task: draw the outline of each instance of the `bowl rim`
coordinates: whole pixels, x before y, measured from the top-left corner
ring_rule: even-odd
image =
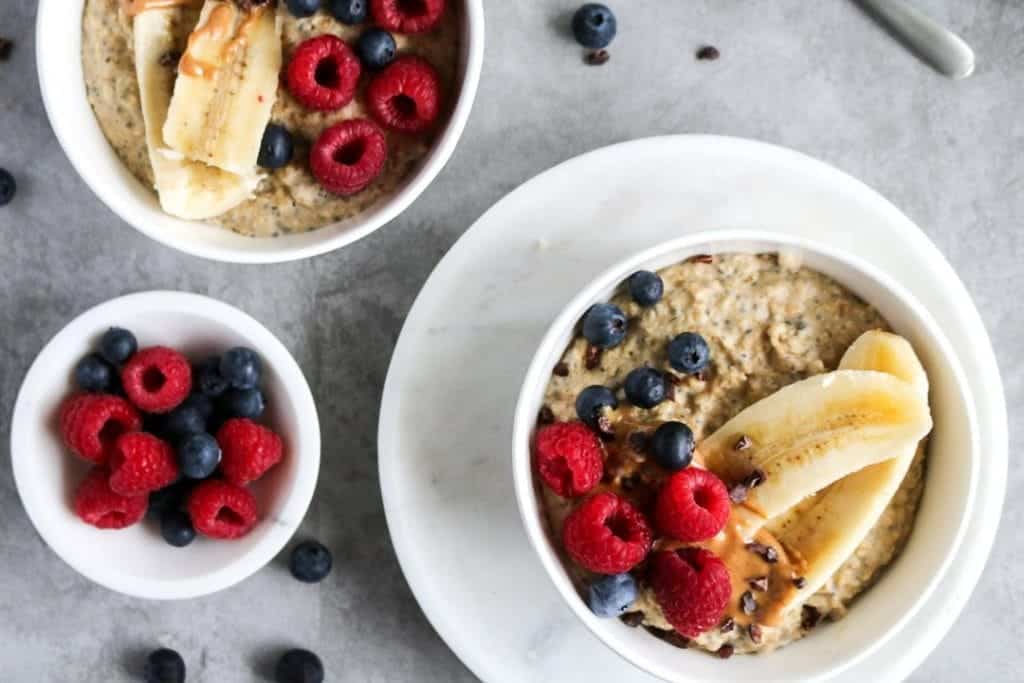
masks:
[[[141,193],[152,193],[135,179],[111,147],[110,152],[124,182],[100,183],[90,171],[98,162],[74,142],[83,135],[99,135],[103,144],[109,147],[86,96],[81,56],[81,13],[87,0],[76,0],[70,9],[77,12],[79,29],[70,39],[79,57],[70,65],[54,57],[49,50],[49,16],[68,14],[67,0],[39,0],[35,31],[37,75],[45,112],[60,146],[76,172],[97,198],[122,220],[143,234],[164,245],[190,255],[220,262],[254,264],[277,263],[309,258],[344,247],[370,234],[401,215],[439,175],[451,157],[467,125],[477,94],[485,51],[485,24],[483,0],[462,0],[464,29],[461,33],[458,95],[443,131],[435,140],[430,151],[412,176],[406,179],[395,193],[352,218],[328,224],[314,230],[271,238],[255,238],[239,235],[204,221],[185,221],[165,214],[156,206],[144,207]],[[206,228],[228,233],[214,243],[204,243],[165,228],[170,224]],[[70,79],[74,100],[81,102],[88,115],[84,125],[81,116],[56,104],[54,92],[68,90]],[[251,249],[246,243],[274,241],[273,248]]]
[[[917,595],[911,606],[882,633],[867,645],[845,657],[834,657],[830,666],[806,680],[824,680],[835,676],[869,656],[900,631],[919,610],[938,586],[963,542],[975,502],[980,474],[978,424],[973,398],[965,373],[950,343],[927,309],[904,287],[878,268],[856,256],[817,241],[773,232],[744,229],[704,230],[666,241],[631,255],[604,269],[577,292],[546,329],[526,370],[514,411],[512,473],[517,505],[526,535],[547,576],[564,602],[593,635],[607,647],[633,665],[663,681],[695,682],[706,679],[684,676],[648,658],[641,658],[622,647],[599,627],[599,620],[589,612],[567,574],[562,561],[553,550],[543,521],[534,481],[530,443],[537,417],[530,408],[532,397],[547,385],[549,348],[575,325],[588,304],[600,300],[602,293],[624,281],[629,274],[671,252],[690,249],[699,254],[700,245],[715,245],[714,254],[726,251],[717,247],[723,243],[735,243],[739,252],[744,244],[757,244],[759,251],[804,250],[837,262],[877,283],[919,319],[926,334],[936,342],[952,376],[954,387],[966,409],[966,419],[970,429],[970,471],[967,494],[954,536],[936,570]]]
[[[36,531],[54,553],[81,575],[108,589],[131,596],[156,600],[179,600],[211,594],[235,585],[261,569],[281,551],[301,524],[312,500],[319,474],[321,451],[319,419],[312,393],[300,367],[283,343],[267,328],[250,315],[231,305],[203,295],[169,290],[154,290],[120,296],[92,307],[74,317],[43,346],[26,373],[17,394],[11,420],[10,452],[15,486],[24,509]],[[43,366],[42,361],[48,350],[67,337],[79,335],[85,328],[94,333],[98,326],[109,324],[112,313],[151,312],[155,310],[203,311],[214,316],[228,327],[254,340],[262,357],[272,355],[275,359],[274,369],[297,413],[302,415],[300,459],[293,486],[286,494],[276,520],[265,519],[260,523],[271,525],[270,531],[246,552],[212,573],[179,581],[146,578],[114,572],[106,573],[82,564],[62,539],[58,528],[43,523],[38,514],[39,498],[26,496],[27,480],[33,473],[28,470],[25,442],[32,438],[29,422],[38,417],[29,397],[32,388],[43,375],[52,375],[52,368]]]

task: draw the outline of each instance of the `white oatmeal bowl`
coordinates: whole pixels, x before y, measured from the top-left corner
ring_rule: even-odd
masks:
[[[110,589],[137,597],[162,600],[194,598],[228,588],[260,570],[283,548],[299,526],[312,499],[318,477],[320,458],[320,432],[315,403],[302,371],[284,345],[266,327],[235,307],[200,295],[166,290],[127,295],[101,304],[75,317],[42,349],[24,379],[13,410],[10,451],[16,487],[27,514],[44,541],[66,563],[87,578]],[[235,540],[217,540],[201,537],[182,549],[163,541],[157,520],[150,518],[120,530],[98,529],[78,519],[72,504],[75,489],[90,468],[88,463],[72,455],[62,442],[57,416],[61,405],[73,392],[73,369],[111,326],[133,330],[141,347],[164,345],[177,349],[193,362],[236,346],[250,347],[261,357],[262,371],[261,387],[268,406],[258,421],[282,437],[284,455],[279,463],[249,487],[257,504],[258,520],[250,532]]]
[[[270,263],[306,258],[341,248],[367,235],[399,216],[423,193],[448,162],[466,126],[477,91],[484,54],[484,17],[482,0],[452,0],[457,6],[458,53],[454,79],[455,91],[448,94],[447,113],[428,150],[393,187],[350,217],[302,232],[288,232],[275,237],[252,237],[228,230],[214,223],[179,219],[162,211],[156,193],[137,178],[107,140],[87,96],[83,59],[82,20],[87,0],[40,0],[36,26],[38,76],[45,107],[56,136],[76,171],[102,202],[127,223],[158,242],[192,255],[220,261],[244,263]]]
[[[629,258],[601,274],[568,304],[545,334],[524,379],[515,414],[513,432],[513,474],[518,505],[528,537],[548,575],[573,612],[608,646],[641,669],[672,683],[731,680],[804,681],[829,679],[869,654],[898,632],[934,590],[942,590],[942,577],[959,548],[974,499],[980,459],[975,411],[963,371],[944,335],[928,313],[908,292],[882,272],[858,259],[811,242],[751,230],[695,234],[653,248]],[[806,636],[774,651],[720,659],[696,649],[682,649],[618,619],[597,618],[586,604],[579,572],[573,569],[549,520],[550,496],[534,472],[533,439],[555,370],[578,333],[580,318],[595,303],[609,300],[631,274],[639,270],[658,271],[697,255],[778,254],[830,279],[874,309],[894,332],[909,340],[926,371],[930,384],[929,400],[934,421],[924,468],[923,493],[907,543],[875,581],[854,598],[845,617],[808,631]]]

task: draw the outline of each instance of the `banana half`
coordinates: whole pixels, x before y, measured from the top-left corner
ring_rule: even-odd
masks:
[[[161,59],[175,48],[173,25],[180,18],[182,9],[173,7],[148,9],[134,16],[133,24],[135,64],[145,129],[145,137],[156,188],[162,208],[168,214],[190,220],[202,220],[222,214],[249,199],[260,180],[254,169],[243,175],[232,173],[198,162],[189,160],[169,148],[162,133],[168,113],[175,76],[173,70],[161,64]]]
[[[783,516],[768,523],[767,528],[789,549],[799,554],[805,563],[803,588],[788,596],[780,611],[803,602],[821,588],[853,553],[880,518],[905,477],[917,452],[925,447],[922,441],[902,445],[902,451],[891,451],[895,456],[849,475],[832,484],[799,506],[797,514]],[[898,335],[880,331],[870,331],[861,336],[845,353],[840,363],[840,369],[881,371],[903,380],[912,388],[923,404],[927,405],[928,379],[924,369],[909,343]]]
[[[734,508],[733,519],[745,539],[767,531],[779,541],[799,566],[804,582],[798,590],[790,590],[762,616],[768,625],[820,589],[863,540],[895,494],[932,423],[927,401],[928,379],[921,364],[907,340],[887,332],[867,331],[847,350],[837,371],[797,382],[745,409],[701,444],[698,451],[706,466],[728,482],[739,482],[756,469],[765,474],[764,483],[750,491],[746,500]]]
[[[232,0],[206,0],[180,61],[173,94],[162,130],[164,139],[170,147],[185,157],[238,175],[247,176],[255,173],[260,145],[275,102],[282,63],[281,25],[275,3],[267,2],[244,10]]]

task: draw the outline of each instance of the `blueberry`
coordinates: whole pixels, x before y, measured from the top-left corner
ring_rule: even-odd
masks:
[[[116,365],[126,362],[137,350],[138,346],[136,338],[130,331],[112,326],[103,336],[100,341],[99,350],[103,357],[109,362]]]
[[[229,382],[220,375],[220,367],[221,357],[213,356],[203,361],[193,369],[195,386],[199,392],[208,397],[215,398],[224,393],[230,387]]]
[[[218,465],[221,459],[221,450],[216,440],[211,435],[204,433],[197,433],[189,436],[184,439],[178,449],[178,459],[183,475],[192,479],[203,479],[211,475]]]
[[[4,206],[10,203],[13,199],[16,193],[17,185],[15,179],[7,170],[0,168],[0,206]]]
[[[315,541],[303,541],[292,550],[290,561],[290,571],[297,580],[308,583],[315,583],[324,579],[332,569],[332,557],[330,551],[323,545]]]
[[[592,345],[602,348],[612,348],[619,345],[625,337],[627,326],[626,317],[618,306],[608,303],[599,303],[592,306],[585,314],[582,321],[582,334]]]
[[[264,412],[264,398],[262,392],[258,389],[249,389],[245,390],[230,390],[223,395],[218,403],[222,416],[230,418],[243,418],[256,419]]]
[[[188,545],[195,539],[196,533],[191,521],[189,514],[180,510],[172,509],[164,512],[161,517],[161,535],[168,544],[175,547],[184,547]]]
[[[641,367],[630,372],[625,379],[624,388],[626,397],[632,404],[644,408],[653,408],[665,400],[667,391],[666,382],[663,374],[657,370],[647,367]]]
[[[375,27],[364,32],[358,40],[357,49],[360,58],[365,67],[372,70],[382,69],[394,60],[397,49],[394,38],[386,31]]]
[[[150,494],[147,512],[161,518],[166,512],[179,509],[183,506],[185,499],[195,483],[190,479],[184,478],[177,482]]]
[[[164,422],[164,430],[169,434],[175,437],[183,437],[191,434],[205,432],[207,421],[213,412],[213,405],[211,399],[201,394],[192,394],[176,408],[166,415]]]
[[[302,649],[294,649],[288,651],[281,656],[275,668],[275,680],[279,683],[322,683],[324,679],[324,669],[321,660],[312,652]]]
[[[678,422],[666,422],[656,429],[649,442],[649,451],[656,462],[665,469],[672,471],[680,470],[688,466],[692,460],[694,447],[694,437],[690,428],[685,424]]]
[[[616,408],[618,403],[614,393],[605,386],[595,385],[583,389],[577,397],[575,405],[577,414],[582,421],[593,428],[597,428],[598,419],[601,415],[604,408]]]
[[[144,673],[146,683],[184,683],[186,674],[185,664],[180,654],[173,650],[165,648],[161,648],[150,653],[147,658]]]
[[[588,588],[588,604],[593,613],[600,617],[617,617],[622,615],[638,597],[638,590],[636,580],[628,573],[604,576],[594,581]]]
[[[367,4],[366,0],[330,0],[330,11],[337,20],[345,24],[351,25],[363,23],[367,18]]]
[[[603,48],[608,46],[616,36],[617,25],[615,15],[606,5],[595,3],[586,3],[577,10],[572,19],[572,30],[575,38],[582,46],[590,48]]]
[[[628,289],[634,301],[641,306],[648,307],[657,303],[662,297],[664,290],[664,285],[660,276],[653,272],[641,270],[631,275],[628,281]]]
[[[677,336],[669,343],[667,353],[670,365],[676,370],[689,374],[698,373],[708,365],[710,354],[710,350],[706,341],[701,335],[690,332],[686,332]]]
[[[290,13],[296,17],[303,18],[311,16],[319,10],[321,4],[321,0],[287,0],[286,4]]]
[[[291,161],[294,150],[293,138],[291,134],[285,127],[275,124],[269,124],[266,128],[261,141],[257,162],[260,167],[271,169],[281,168]]]
[[[82,359],[76,366],[74,373],[75,382],[83,391],[92,392],[108,392],[116,381],[116,374],[112,367],[98,354],[90,354]]]
[[[229,350],[221,357],[219,366],[220,374],[233,387],[239,389],[248,389],[256,387],[259,383],[261,371],[261,363],[257,354],[249,348],[237,347]]]

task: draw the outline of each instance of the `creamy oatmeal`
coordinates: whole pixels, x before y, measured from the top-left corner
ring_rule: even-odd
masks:
[[[267,171],[253,198],[211,220],[238,233],[261,237],[306,231],[355,216],[397,192],[428,154],[456,97],[460,18],[458,2],[450,2],[438,28],[426,33],[394,36],[400,54],[415,54],[428,60],[439,72],[445,109],[432,134],[408,135],[386,130],[388,157],[383,170],[370,187],[351,197],[339,197],[324,191],[309,170],[307,159],[310,145],[326,127],[343,120],[368,116],[364,98],[367,76],[362,77],[354,100],[336,112],[311,112],[294,100],[284,87],[279,88],[271,120],[288,128],[295,138],[295,154],[290,164],[275,171]],[[121,7],[121,0],[86,0],[82,26],[83,62],[87,95],[106,138],[133,175],[147,187],[154,187],[153,173],[147,151],[139,89],[134,65],[132,23]],[[297,44],[315,35],[334,34],[352,45],[366,26],[345,26],[323,11],[309,18],[297,19],[281,5],[285,65]],[[179,54],[199,16],[198,7],[185,7],[175,28]],[[168,69],[176,68],[169,60]]]
[[[646,364],[668,373],[669,399],[648,410],[621,401],[612,414],[605,444],[604,478],[598,489],[616,492],[649,516],[656,492],[668,473],[643,455],[642,435],[665,421],[677,420],[691,426],[700,453],[700,442],[746,407],[801,379],[836,369],[842,355],[863,332],[889,327],[877,311],[830,278],[773,255],[732,254],[692,260],[659,271],[666,293],[655,307],[642,308],[624,291],[612,299],[628,317],[628,333],[620,346],[598,352],[580,335],[570,345],[548,384],[541,422],[577,420],[575,401],[581,390],[592,385],[606,385],[620,396],[627,373]],[[731,599],[721,628],[710,629],[691,641],[675,633],[663,614],[641,565],[632,571],[640,586],[639,598],[621,619],[681,646],[693,645],[714,652],[728,645],[728,654],[770,650],[799,638],[820,621],[842,618],[854,598],[877,578],[884,567],[900,552],[911,530],[922,491],[925,454],[922,443],[895,496],[863,541],[821,589],[797,606],[751,628],[756,620]],[[740,597],[750,576],[767,576],[771,589],[757,598],[769,605],[800,582],[800,560],[769,535],[755,537],[778,556],[771,564],[756,553],[735,551],[744,541],[724,533],[701,545],[731,559],[733,598]],[[700,333],[711,347],[711,365],[697,376],[687,376],[670,370],[665,350],[670,339],[685,330]],[[552,537],[559,538],[565,519],[580,501],[563,498],[539,483]],[[563,556],[581,589],[596,577]],[[670,549],[684,544],[658,538],[653,549]]]

